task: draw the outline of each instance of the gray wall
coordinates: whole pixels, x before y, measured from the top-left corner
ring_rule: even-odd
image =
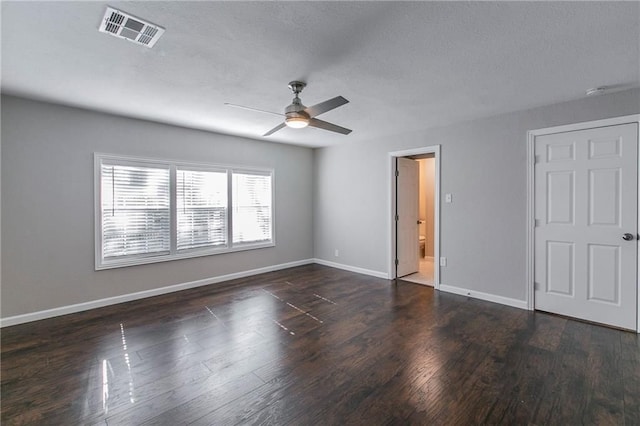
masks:
[[[441,256],[447,256],[448,266],[441,269],[441,283],[519,300],[525,300],[526,168],[526,134],[528,130],[625,115],[640,113],[640,90],[636,89],[498,116],[414,133],[374,139],[361,143],[345,143],[338,146],[316,150],[314,166],[314,241],[316,258],[380,272],[388,272],[389,226],[388,222],[389,182],[389,152],[441,144]],[[453,204],[444,204],[444,193],[453,193]],[[334,249],[339,249],[340,258],[334,257]]]
[[[338,146],[315,150],[221,135],[135,120],[12,97],[2,96],[1,217],[1,248],[2,318],[315,257],[373,271],[388,272],[388,152],[441,144],[441,194],[453,193],[454,203],[441,205],[441,255],[448,257],[448,266],[441,271],[441,283],[521,300],[525,299],[526,130],[630,114],[640,113],[640,90],[631,90],[414,133],[374,139],[361,144],[346,142]],[[94,272],[93,185],[93,152],[275,168],[276,172],[276,247],[271,248]],[[340,258],[334,257],[334,249],[340,249]]]
[[[121,295],[304,259],[313,258],[312,185],[313,149],[245,139],[130,119],[11,97],[2,96],[2,155],[1,159],[2,207],[2,318]],[[100,271],[94,271],[94,231],[93,152],[275,168],[276,247]]]

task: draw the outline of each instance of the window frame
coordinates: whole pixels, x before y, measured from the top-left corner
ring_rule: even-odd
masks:
[[[95,270],[102,270],[170,261],[272,247],[276,246],[275,207],[275,170],[271,168],[263,168],[223,164],[204,163],[118,155],[95,152],[94,158],[94,240]],[[129,166],[169,168],[170,175],[169,182],[170,186],[169,193],[170,225],[169,229],[170,247],[169,253],[160,255],[150,254],[127,256],[115,259],[105,260],[103,256],[102,225],[101,168],[104,161],[112,164]],[[227,245],[220,247],[208,247],[177,249],[177,181],[176,172],[179,168],[196,171],[227,172],[227,225],[226,229]],[[232,182],[234,173],[256,174],[270,176],[271,180],[271,239],[267,241],[237,243],[233,243],[233,199]]]

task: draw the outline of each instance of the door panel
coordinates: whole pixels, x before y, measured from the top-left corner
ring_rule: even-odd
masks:
[[[535,308],[546,311],[629,329],[636,329],[636,319],[638,282],[636,269],[638,244],[637,240],[625,241],[621,238],[624,233],[638,234],[638,124],[626,124],[578,131],[538,136],[535,141],[535,215],[536,219],[535,238]]]
[[[419,215],[419,165],[417,161],[404,158],[398,158],[397,168],[398,172],[397,181],[397,207],[396,209],[398,218],[397,225],[397,251],[396,256],[398,260],[397,269],[397,276],[400,277],[411,274],[419,270],[419,227],[418,223]]]
[[[573,272],[575,268],[574,259],[574,244],[569,242],[547,241],[547,292],[562,295],[573,296],[575,283]]]
[[[588,299],[601,302],[606,302],[616,304],[620,303],[619,295],[620,293],[620,257],[619,255],[620,247],[594,244],[588,244],[588,261],[589,265],[588,286]]]
[[[575,200],[574,193],[574,173],[571,171],[555,171],[547,173],[547,223],[570,224],[574,224],[574,204]]]

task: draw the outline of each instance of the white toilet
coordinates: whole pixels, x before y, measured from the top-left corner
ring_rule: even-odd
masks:
[[[423,259],[425,256],[425,248],[426,238],[424,235],[420,235],[419,238],[419,240],[420,254]]]

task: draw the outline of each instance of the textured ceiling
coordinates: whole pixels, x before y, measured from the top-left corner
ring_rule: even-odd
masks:
[[[517,110],[580,98],[589,87],[608,85],[618,89],[639,86],[640,2],[170,2],[2,2],[2,92],[166,123],[261,139],[260,135],[280,122],[278,117],[224,106],[225,101],[280,113],[291,100],[287,82],[300,78],[309,84],[300,97],[309,106],[340,94],[351,102],[318,118],[354,129],[349,137],[312,128],[283,130],[264,140],[317,147],[387,136]],[[153,50],[101,33],[97,30],[107,4],[167,28]]]

